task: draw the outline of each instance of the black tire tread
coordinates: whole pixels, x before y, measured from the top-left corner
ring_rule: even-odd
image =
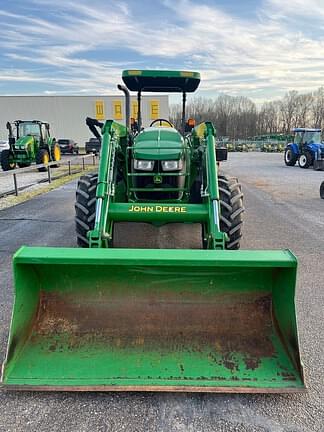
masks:
[[[1,166],[3,171],[8,171],[13,169],[16,167],[11,167],[9,162],[9,158],[10,154],[12,154],[11,150],[7,149],[3,149],[0,155],[1,157]]]
[[[39,149],[36,155],[36,165],[41,164],[43,164],[43,154],[46,152],[48,155],[50,161],[50,156],[48,151],[46,149],[42,148],[40,149]],[[38,168],[38,171],[41,172],[46,172],[47,170],[47,168],[46,167],[45,167]]]
[[[235,177],[231,177],[221,174],[220,173],[218,181],[219,183],[220,205],[220,209],[221,213],[220,218],[220,227],[221,231],[226,232],[229,238],[225,245],[226,249],[235,250],[240,248],[240,242],[242,235],[242,227],[243,223],[242,216],[244,211],[243,200],[243,195],[241,185]]]
[[[61,159],[61,155],[62,155],[61,150],[59,145],[55,140],[54,143],[52,145],[50,153],[51,159],[51,161],[56,161],[55,156],[54,151],[55,147],[58,147],[60,151],[60,159],[58,160],[57,161],[58,163]],[[54,164],[50,166],[53,168],[57,168],[59,167],[59,163],[58,164]]]
[[[302,153],[298,159],[298,164],[300,168],[305,169],[309,168],[313,163],[313,158],[312,154],[308,151],[306,151]],[[306,164],[303,166],[300,165],[300,158],[302,155],[306,156],[306,160],[307,160]]]
[[[91,173],[86,175],[81,176],[78,182],[76,193],[75,212],[75,223],[77,239],[77,243],[79,247],[89,247],[89,242],[87,238],[87,232],[92,229],[94,226],[96,203],[96,190],[98,177],[98,173]]]
[[[324,181],[323,181],[320,186],[320,196],[323,200],[324,198]]]
[[[294,166],[296,164],[298,157],[297,155],[293,155],[295,156],[288,162],[286,159],[286,155],[288,151],[292,152],[292,150],[293,149],[289,148],[285,150],[284,155],[284,161],[287,166]]]

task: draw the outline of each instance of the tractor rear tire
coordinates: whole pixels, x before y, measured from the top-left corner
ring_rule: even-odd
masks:
[[[296,164],[298,157],[295,153],[294,154],[291,148],[289,148],[285,150],[284,157],[284,161],[287,166],[293,166]]]
[[[235,250],[240,248],[240,240],[242,236],[243,214],[244,210],[243,201],[243,195],[240,183],[238,182],[237,178],[231,177],[224,175],[219,175],[218,179],[220,203],[220,230],[228,235],[229,239],[225,244],[225,248],[229,250]]]
[[[36,155],[36,165],[47,163],[48,163],[50,159],[49,154],[47,150],[43,148],[40,148]],[[41,167],[37,169],[40,172],[45,172],[49,169],[46,167]]]
[[[14,155],[12,151],[7,149],[1,151],[1,166],[3,171],[7,171],[12,170],[16,168],[16,162],[14,162]]]
[[[98,178],[98,173],[91,173],[86,175],[81,176],[78,182],[76,194],[75,211],[75,222],[78,246],[85,248],[89,247],[89,242],[86,233],[94,228],[96,205],[96,190]]]
[[[324,181],[323,181],[320,186],[320,196],[323,200],[324,198]]]
[[[299,167],[305,169],[309,168],[309,166],[311,166],[313,162],[313,158],[311,153],[307,151],[300,155],[298,159],[298,163]]]

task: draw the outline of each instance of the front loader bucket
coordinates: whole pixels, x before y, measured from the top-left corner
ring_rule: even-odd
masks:
[[[287,392],[304,390],[304,386],[298,346],[294,301],[296,270],[296,258],[288,251],[235,251],[31,248],[23,247],[14,256],[15,302],[6,361],[3,367],[2,383],[11,388],[53,390],[125,390],[226,392]]]

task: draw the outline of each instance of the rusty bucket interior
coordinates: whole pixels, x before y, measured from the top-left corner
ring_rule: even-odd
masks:
[[[2,373],[2,383],[13,388],[55,390],[125,390],[239,392],[284,392],[301,391],[305,388],[299,354],[294,299],[296,276],[296,258],[288,251],[127,250],[123,249],[99,250],[24,247],[19,250],[14,258],[15,300],[6,361]]]

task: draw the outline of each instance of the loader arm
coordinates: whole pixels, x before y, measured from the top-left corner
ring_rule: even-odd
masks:
[[[96,194],[96,209],[94,229],[88,233],[89,245],[92,248],[96,248],[109,247],[110,240],[112,239],[112,225],[109,216],[109,207],[112,199],[115,193],[115,174],[116,167],[115,163],[116,159],[116,152],[122,153],[122,149],[120,143],[120,137],[127,137],[127,129],[122,125],[110,120],[103,125],[102,132],[102,144],[100,161],[99,165],[98,180]]]
[[[104,124],[95,119],[93,119],[89,117],[87,117],[86,120],[86,124],[95,137],[100,141],[101,141],[101,135],[96,128],[97,127],[101,128],[105,125]]]
[[[211,243],[210,249],[225,249],[226,234],[220,231],[220,209],[219,200],[218,177],[218,168],[216,159],[215,138],[216,131],[211,122],[205,122],[205,130],[204,134],[206,142],[206,152],[205,152],[207,171],[206,169],[207,177],[207,192],[209,215],[209,233],[207,242]]]

